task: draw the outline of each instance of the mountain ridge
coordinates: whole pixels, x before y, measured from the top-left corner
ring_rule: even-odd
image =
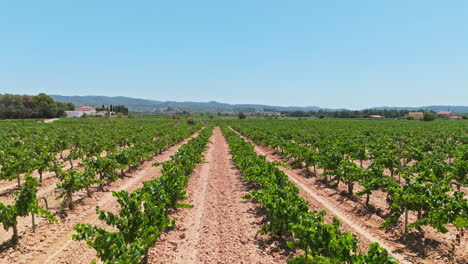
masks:
[[[170,107],[173,108],[179,108],[185,110],[212,111],[232,111],[236,109],[253,109],[257,110],[272,109],[279,111],[317,111],[321,110],[334,111],[348,110],[344,108],[333,109],[331,108],[324,108],[316,106],[278,106],[258,104],[231,104],[214,101],[204,102],[198,102],[186,101],[182,102],[172,101],[162,101],[136,98],[121,96],[117,96],[113,97],[109,96],[73,96],[49,95],[56,101],[67,103],[72,103],[78,106],[88,105],[92,106],[109,105],[124,105],[128,107],[131,112],[153,112],[158,109]],[[411,107],[392,107],[386,106],[366,108],[364,109],[391,110],[389,109],[404,110],[419,110],[446,111],[450,108],[452,112],[463,113],[468,113],[468,106],[458,106],[436,105],[431,106]]]

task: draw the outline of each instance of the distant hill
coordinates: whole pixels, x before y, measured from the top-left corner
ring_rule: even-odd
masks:
[[[117,96],[119,97],[97,96],[70,96],[52,95],[48,95],[55,100],[61,102],[73,103],[76,106],[90,106],[113,105],[124,105],[128,107],[129,111],[136,112],[150,112],[159,107],[157,106],[163,103],[163,102],[151,100],[139,99],[127,97]]]
[[[111,105],[124,105],[128,107],[131,112],[153,112],[157,109],[169,107],[187,110],[192,110],[231,111],[237,109],[253,109],[257,110],[272,109],[279,111],[313,111],[324,110],[335,111],[338,109],[330,109],[313,106],[303,107],[298,107],[292,106],[288,107],[264,105],[252,104],[227,104],[214,101],[206,102],[193,102],[159,101],[126,97],[88,96],[72,96],[50,95],[55,100],[61,102],[69,102],[75,104],[75,106],[82,106],[87,105],[92,106]]]
[[[68,102],[75,104],[75,106],[82,106],[87,105],[92,106],[111,105],[124,105],[128,107],[131,112],[153,112],[158,109],[169,107],[187,110],[206,111],[230,111],[238,109],[250,109],[261,110],[268,109],[278,111],[316,111],[321,110],[334,111],[347,110],[343,108],[337,109],[322,108],[315,106],[300,107],[296,106],[276,106],[256,104],[230,104],[213,101],[207,102],[187,102],[165,101],[161,101],[133,98],[120,96],[116,97],[100,96],[72,96],[50,95],[54,100],[67,103]],[[438,106],[404,107],[380,107],[368,108],[371,109],[379,109],[416,110],[420,109],[438,111],[447,111],[450,107],[440,105]],[[459,113],[468,113],[468,106],[450,106],[451,111]]]

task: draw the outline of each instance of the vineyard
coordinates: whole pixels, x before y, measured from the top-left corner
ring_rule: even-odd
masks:
[[[62,119],[48,124],[30,120],[0,122],[0,224],[0,263],[179,263],[468,263],[468,199],[468,123],[464,121],[410,121],[313,119],[309,120],[256,118],[238,119],[192,119],[165,117],[140,117],[104,119]]]

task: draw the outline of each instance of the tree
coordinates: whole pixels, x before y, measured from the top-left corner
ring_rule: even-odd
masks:
[[[63,103],[57,102],[47,95],[42,93],[36,96],[5,94],[0,96],[0,118],[49,118],[62,116],[66,110],[70,110],[74,109],[74,105],[70,103]]]
[[[240,119],[245,119],[246,117],[246,116],[243,112],[239,112],[238,117]]]
[[[64,107],[62,108],[67,111],[71,111],[75,109],[75,105],[72,103],[62,103],[58,106]]]
[[[33,117],[44,117],[49,118],[56,117],[59,111],[57,103],[50,97],[44,93],[40,93],[40,94],[32,98],[33,110]]]
[[[112,110],[110,111],[113,111],[117,113],[120,113],[124,115],[128,115],[128,108],[126,106],[122,105],[115,105],[117,106],[112,106]]]
[[[432,112],[428,111],[425,111],[423,114],[423,121],[432,121],[436,119],[437,119],[437,115]]]

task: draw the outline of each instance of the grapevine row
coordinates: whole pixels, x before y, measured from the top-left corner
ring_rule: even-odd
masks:
[[[293,166],[302,167],[307,172],[319,177],[323,177],[325,181],[336,186],[342,182],[347,185],[349,195],[353,195],[354,184],[363,186],[357,195],[366,195],[366,205],[369,205],[371,195],[373,191],[380,190],[387,193],[387,201],[390,212],[382,225],[386,227],[396,224],[403,214],[405,231],[409,228],[418,228],[429,225],[441,232],[448,232],[447,225],[451,224],[457,228],[466,228],[468,224],[468,202],[461,188],[468,185],[468,149],[466,133],[442,130],[417,138],[413,135],[405,136],[403,132],[393,131],[393,136],[387,128],[352,132],[348,131],[341,131],[335,126],[333,132],[327,128],[317,131],[310,131],[306,125],[299,124],[299,128],[293,128],[291,124],[258,121],[254,126],[248,123],[232,124],[234,128],[258,143],[275,149],[288,160],[292,160]],[[417,215],[417,221],[408,224],[408,211],[414,211]],[[362,160],[368,160],[370,165],[362,166]],[[316,169],[321,169],[322,173],[318,174]],[[285,125],[285,129],[281,129],[281,125]],[[331,134],[323,134],[324,131]]]
[[[242,171],[245,178],[257,184],[258,190],[251,191],[245,198],[257,200],[266,210],[268,223],[260,230],[264,233],[290,238],[287,244],[293,249],[300,249],[305,253],[292,259],[287,263],[376,263],[382,264],[387,263],[396,263],[395,259],[376,243],[370,244],[369,251],[362,254],[357,253],[357,240],[350,233],[341,231],[341,223],[337,218],[333,218],[333,224],[326,224],[324,220],[325,211],[309,211],[307,202],[298,195],[299,191],[297,187],[289,181],[287,175],[276,167],[277,162],[267,162],[264,156],[258,156],[254,150],[254,146],[226,127],[221,130],[227,138],[229,146],[235,165]]]
[[[103,190],[105,185],[123,176],[124,169],[138,166],[145,160],[182,140],[196,131],[200,126],[177,125],[172,127],[173,131],[167,131],[166,125],[156,124],[164,128],[156,132],[157,140],[154,140],[154,135],[152,129],[146,128],[138,132],[145,136],[137,136],[133,135],[134,138],[139,138],[139,140],[132,140],[127,142],[125,147],[120,148],[107,152],[107,155],[103,157],[96,153],[101,153],[101,149],[88,152],[82,148],[80,152],[86,157],[77,167],[64,171],[59,163],[54,162],[49,169],[54,171],[56,176],[59,180],[55,188],[59,193],[57,199],[63,198],[63,205],[68,207],[70,210],[74,208],[73,194],[81,190],[86,189],[88,196],[91,196],[90,188],[94,185],[99,184],[99,189]],[[30,176],[32,169],[30,169],[26,172],[25,181],[15,193],[16,198],[11,205],[0,203],[0,222],[6,230],[13,229],[13,235],[12,240],[15,245],[18,240],[17,218],[31,215],[33,220],[33,232],[35,227],[34,222],[34,215],[44,215],[48,220],[56,221],[52,214],[45,208],[39,206],[37,194],[38,188],[40,184],[36,179]],[[12,171],[11,163],[2,162],[2,172]],[[110,146],[112,144],[100,144]],[[47,199],[43,198],[47,205]],[[48,154],[49,157],[55,156]],[[120,169],[120,175],[117,173]],[[25,163],[24,166],[30,163]]]
[[[169,216],[170,211],[176,208],[184,208],[192,206],[180,202],[187,199],[185,188],[195,166],[202,161],[202,153],[207,147],[208,140],[212,134],[212,126],[202,130],[197,137],[190,140],[187,144],[182,146],[170,161],[163,162],[162,176],[153,180],[145,182],[143,187],[132,192],[122,191],[113,193],[120,205],[120,212],[116,214],[95,208],[100,220],[118,230],[114,232],[91,224],[80,224],[74,227],[78,234],[73,235],[73,240],[85,240],[89,246],[95,249],[99,258],[105,263],[123,263],[128,264],[146,262],[148,250],[156,241],[165,229],[174,225],[176,219]]]

